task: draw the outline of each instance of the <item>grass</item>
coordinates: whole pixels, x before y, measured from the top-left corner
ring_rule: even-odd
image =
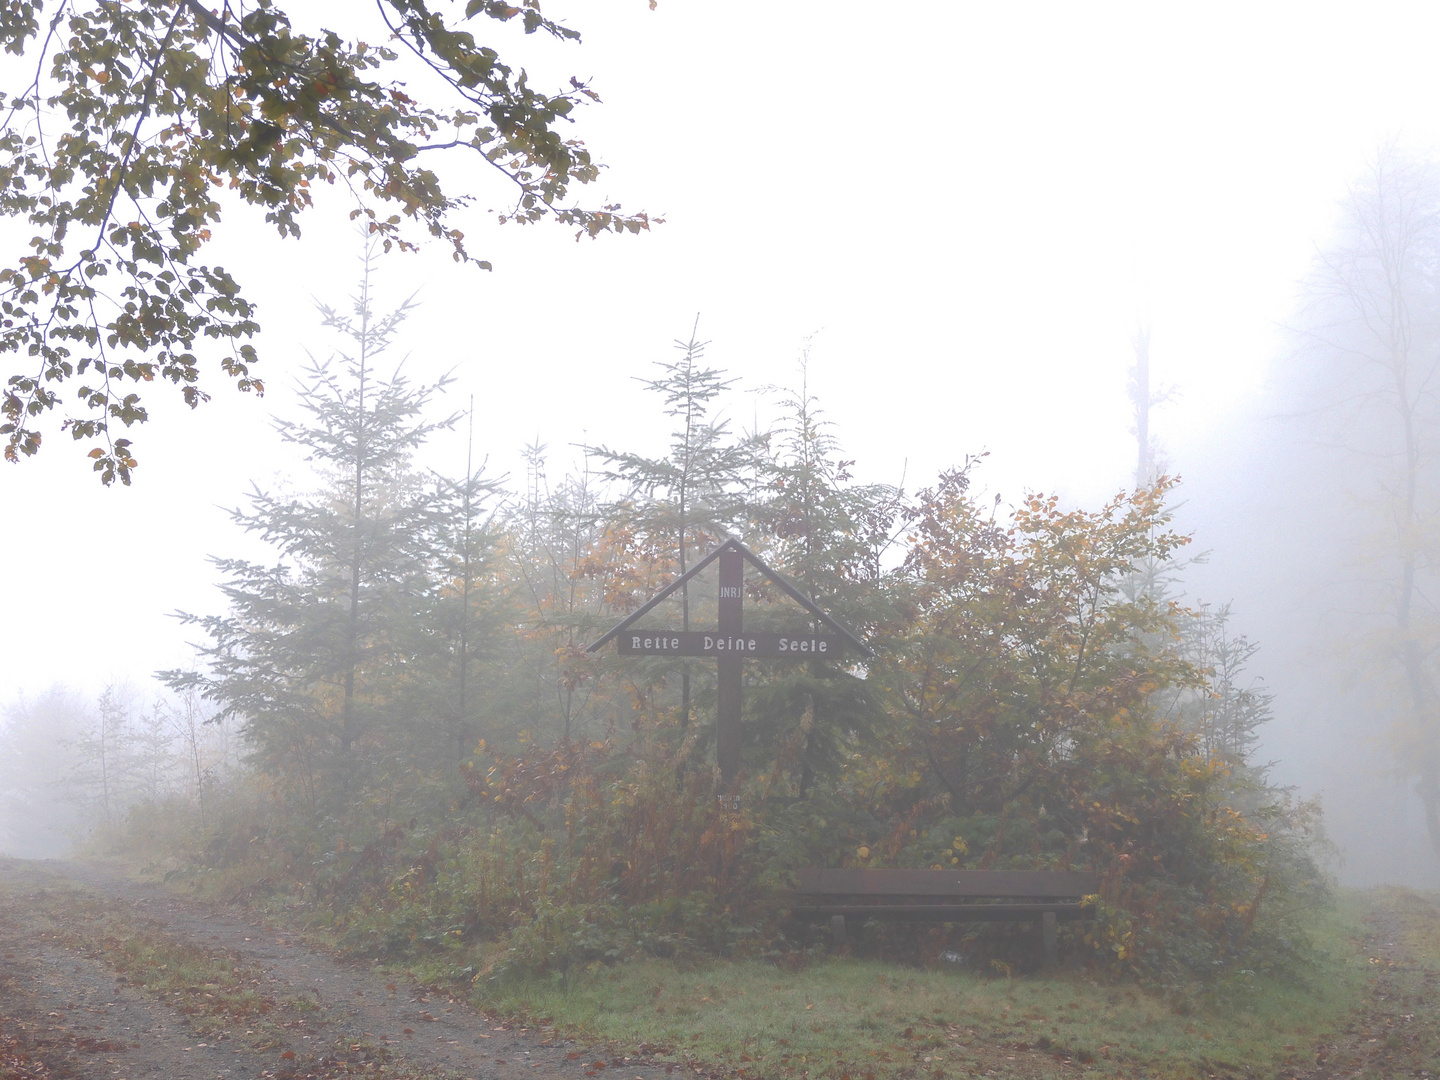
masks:
[[[588,968],[520,984],[477,982],[473,1001],[482,1008],[576,1037],[578,1043],[611,1044],[610,1065],[619,1065],[627,1054],[709,1074],[751,1080],[946,1080],[978,1074],[1038,1080],[1048,1077],[1146,1077],[1155,1080],[1236,1076],[1289,1076],[1314,1068],[1318,1046],[1371,1037],[1399,1045],[1440,1077],[1440,1016],[1406,1003],[1434,1000],[1440,968],[1440,924],[1433,899],[1396,889],[1367,893],[1342,892],[1336,909],[1316,913],[1310,935],[1323,944],[1305,970],[1282,977],[1240,973],[1217,985],[1160,988],[1092,981],[1076,973],[1011,978],[957,969],[926,970],[852,958],[829,958],[792,971],[759,960],[678,964],[657,959]],[[1405,990],[1395,1000],[1395,1017],[1376,1017],[1369,992],[1377,972],[1363,948],[1363,919],[1379,910],[1394,911],[1418,962],[1414,970],[1386,971]],[[395,965],[427,983],[453,983],[459,949]],[[297,913],[275,910],[270,916],[294,924]]]
[[[282,1032],[306,1027],[317,1019],[316,1001],[298,996],[279,999],[265,993],[263,973],[241,965],[229,957],[187,942],[131,929],[120,936],[108,934],[98,943],[100,959],[132,984],[149,991],[187,1018],[191,1028],[201,1035],[233,1034],[235,1029],[244,1025],[247,1035],[257,1036],[251,1046],[257,1050],[283,1045]]]
[[[1207,990],[1149,992],[1131,985],[1104,985],[1073,974],[1011,978],[962,971],[909,969],[875,961],[834,958],[790,972],[760,961],[718,962],[690,968],[657,959],[593,968],[567,976],[487,990],[477,1003],[500,1012],[527,1016],[583,1038],[638,1048],[679,1063],[717,1065],[745,1077],[871,1080],[924,1076],[939,1080],[970,1075],[1203,1077],[1227,1073],[1268,1075],[1313,1059],[1315,1040],[1338,1028],[1365,994],[1367,966],[1357,951],[1359,909],[1353,901],[1326,915],[1316,935],[1340,946],[1318,958],[1305,980],[1244,975]]]

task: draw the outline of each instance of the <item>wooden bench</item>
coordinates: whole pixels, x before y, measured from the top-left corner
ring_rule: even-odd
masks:
[[[1098,881],[1092,873],[1066,871],[839,869],[799,869],[798,890],[792,909],[796,914],[828,915],[837,944],[845,941],[845,918],[878,916],[946,921],[1039,921],[1042,961],[1047,968],[1056,961],[1056,926],[1059,919],[1072,920],[1087,915],[1080,898],[1098,892]]]

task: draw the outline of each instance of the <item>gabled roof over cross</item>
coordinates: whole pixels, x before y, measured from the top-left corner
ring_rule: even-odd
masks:
[[[784,577],[765,563],[754,553],[734,537],[725,540],[686,572],[657,593],[647,602],[587,648],[587,652],[594,652],[619,635],[716,560],[726,551],[736,552],[750,565],[818,620],[834,631],[867,657],[874,657],[874,651],[852,632],[829,615]]]

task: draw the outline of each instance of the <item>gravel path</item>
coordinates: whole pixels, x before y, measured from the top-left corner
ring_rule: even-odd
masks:
[[[216,1044],[197,1042],[180,1018],[145,994],[117,982],[112,970],[57,941],[55,931],[14,904],[6,904],[0,915],[0,1008],[5,1018],[0,1034],[20,1044],[36,1062],[35,1076],[127,1078],[259,1076],[263,1067]]]
[[[32,862],[0,858],[0,1077],[129,1080],[148,1078],[328,1077],[364,1073],[394,1077],[463,1077],[490,1080],[581,1080],[602,1074],[609,1080],[656,1080],[677,1069],[676,1063],[616,1056],[602,1048],[585,1047],[496,1021],[461,1002],[393,981],[395,976],[333,959],[279,930],[157,888],[131,882],[99,865],[68,862]],[[144,928],[148,935],[223,955],[255,975],[252,997],[302,1003],[309,1010],[262,1033],[253,1020],[238,1019],[217,1033],[148,993],[131,987],[104,958],[104,921]]]

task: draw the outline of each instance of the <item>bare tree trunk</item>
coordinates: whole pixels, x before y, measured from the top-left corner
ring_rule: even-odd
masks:
[[[468,634],[471,613],[470,600],[473,578],[471,539],[473,518],[472,494],[473,472],[473,395],[470,400],[467,451],[466,484],[464,495],[463,569],[462,606],[460,637],[459,679],[456,728],[455,732],[457,761],[463,758],[469,750],[471,739],[467,709],[467,686],[469,651]]]
[[[1150,413],[1154,403],[1150,386],[1150,330],[1146,325],[1137,332],[1134,343],[1136,361],[1133,375],[1132,396],[1137,444],[1136,489],[1148,488],[1154,481],[1149,426]]]
[[[363,501],[366,456],[365,385],[368,355],[370,310],[368,292],[370,265],[367,257],[361,287],[359,354],[359,389],[355,441],[351,569],[345,657],[344,691],[340,743],[343,770],[348,772],[348,762],[357,733],[357,722],[355,716],[355,687],[358,662],[359,617],[364,540]]]
[[[1428,837],[1434,856],[1440,861],[1440,767],[1437,763],[1436,700],[1432,679],[1426,669],[1413,623],[1413,612],[1418,590],[1417,584],[1418,558],[1414,538],[1420,525],[1417,505],[1420,465],[1414,410],[1407,383],[1405,364],[1401,360],[1394,367],[1395,388],[1401,420],[1405,468],[1401,529],[1402,560],[1400,589],[1397,599],[1396,622],[1402,660],[1409,687],[1411,719],[1421,743],[1417,792],[1422,802]]]

